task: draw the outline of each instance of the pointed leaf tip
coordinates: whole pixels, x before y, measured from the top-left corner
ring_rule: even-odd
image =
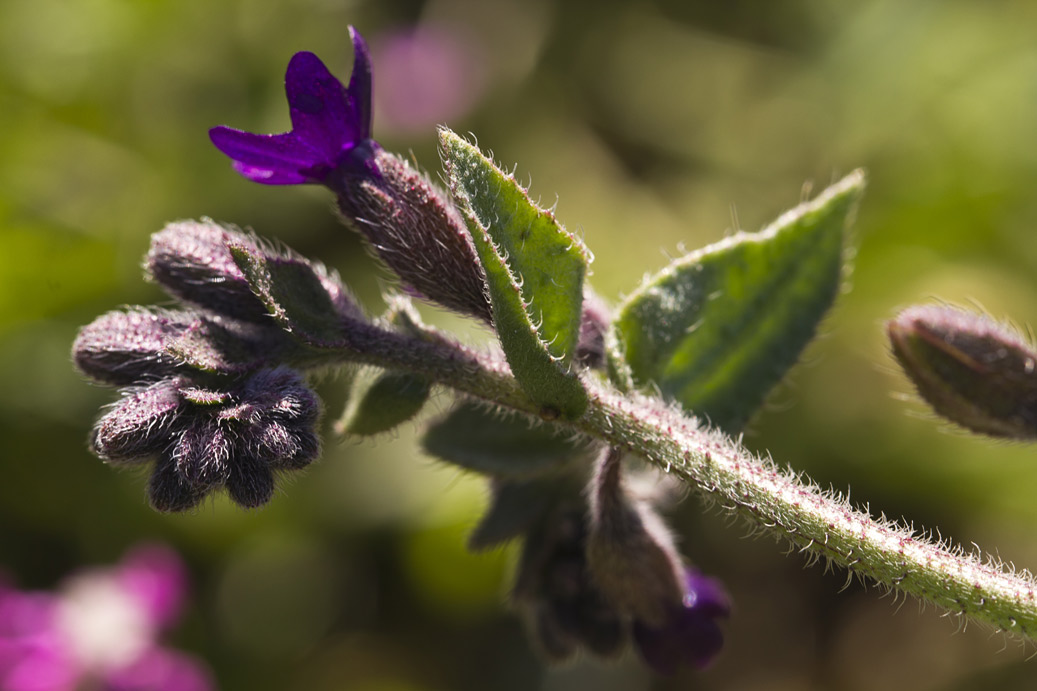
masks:
[[[759,233],[740,233],[678,259],[642,285],[619,308],[609,340],[617,346],[612,371],[630,376],[636,386],[656,385],[663,395],[729,433],[737,433],[763,402],[767,394],[797,360],[838,293],[842,277],[845,236],[865,184],[864,172],[857,170],[823,191],[818,197],[792,208]]]
[[[579,416],[587,406],[586,394],[571,365],[579,339],[583,297],[583,282],[590,257],[580,241],[562,228],[551,213],[538,207],[510,175],[505,174],[473,145],[446,128],[439,129],[441,151],[450,186],[485,271],[496,331],[513,373],[528,395],[549,411],[571,418]]]

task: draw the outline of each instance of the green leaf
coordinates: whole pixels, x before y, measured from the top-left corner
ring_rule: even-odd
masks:
[[[576,458],[582,457],[589,449],[589,441],[560,435],[554,426],[546,424],[538,424],[528,417],[489,410],[484,406],[468,400],[460,403],[448,414],[431,425],[424,436],[422,443],[427,453],[447,462],[481,473],[502,478],[521,479],[533,477],[561,469]]]
[[[343,416],[335,426],[336,433],[369,436],[389,431],[414,417],[428,400],[431,388],[428,380],[423,377],[405,372],[381,371],[377,375],[356,383],[357,387]]]
[[[528,481],[498,481],[493,484],[491,499],[487,510],[469,536],[468,547],[472,550],[483,550],[498,546],[510,540],[521,536],[539,519],[544,515],[553,498],[550,487],[545,487],[545,480],[539,479]]]
[[[521,386],[537,403],[568,418],[578,417],[587,406],[586,394],[570,365],[579,337],[584,278],[590,257],[580,241],[562,228],[551,213],[536,206],[512,176],[505,174],[475,147],[447,129],[440,130],[441,149],[452,192],[468,228],[487,279],[496,330],[511,369]]]
[[[314,347],[333,347],[341,342],[343,328],[335,304],[313,266],[304,259],[290,256],[272,256],[242,244],[230,244],[229,249],[253,291],[282,328],[304,343]]]
[[[679,259],[647,281],[620,306],[610,337],[622,355],[622,362],[612,362],[610,370],[621,379],[629,374],[636,386],[656,386],[665,398],[678,401],[686,410],[708,418],[713,425],[733,434],[739,431],[814,336],[819,322],[834,300],[841,285],[845,234],[865,183],[864,173],[858,170],[824,191],[818,198],[795,207],[758,234],[740,233]]]

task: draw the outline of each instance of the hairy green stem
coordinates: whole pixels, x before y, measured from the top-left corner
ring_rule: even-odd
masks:
[[[707,497],[745,517],[755,527],[777,535],[813,557],[823,559],[886,586],[1014,634],[1037,640],[1037,583],[1029,573],[1009,570],[990,557],[981,557],[941,542],[934,542],[906,528],[853,508],[846,499],[753,454],[723,435],[703,428],[694,420],[656,398],[622,392],[590,375],[583,379],[591,400],[586,413],[576,421],[556,421],[636,454],[662,470],[681,479]],[[376,337],[358,336],[347,352],[336,352],[335,357],[419,373],[466,394],[533,415],[542,413],[516,383],[503,360],[465,347],[430,331],[430,337],[422,341],[394,333]]]

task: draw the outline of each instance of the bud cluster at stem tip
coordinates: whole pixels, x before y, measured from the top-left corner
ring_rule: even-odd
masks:
[[[207,221],[174,223],[155,235],[145,265],[150,277],[181,304],[173,309],[130,308],[105,314],[81,330],[73,346],[73,358],[80,370],[99,383],[124,387],[122,397],[96,422],[89,444],[97,455],[119,466],[155,460],[148,492],[153,507],[165,511],[181,511],[197,505],[209,492],[225,486],[234,502],[247,507],[259,506],[272,498],[275,474],[305,467],[319,455],[320,443],[317,426],[322,404],[291,363],[304,360],[308,353],[306,345],[272,318],[238,264],[233,251],[284,269],[278,289],[291,295],[295,284],[320,290],[329,309],[324,317],[334,329],[341,323],[360,323],[364,316],[333,273],[292,253],[272,251],[251,235]]]

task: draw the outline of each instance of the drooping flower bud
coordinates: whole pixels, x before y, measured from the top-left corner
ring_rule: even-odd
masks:
[[[554,661],[566,660],[582,646],[599,656],[610,656],[620,653],[626,641],[626,630],[619,614],[602,595],[593,582],[587,566],[585,553],[586,523],[583,514],[574,507],[559,506],[543,517],[528,533],[523,546],[512,596],[516,603],[526,607],[534,634],[544,654]]]
[[[1037,437],[1037,351],[1016,331],[983,315],[944,305],[911,306],[887,324],[887,328],[894,355],[921,395],[938,414],[973,432],[999,437],[1030,439]]]
[[[587,541],[587,559],[593,579],[608,601],[621,612],[650,625],[660,625],[664,620],[668,611],[681,602],[685,595],[683,587],[683,567],[671,534],[662,520],[649,505],[630,496],[623,485],[621,473],[622,452],[610,447],[601,459],[590,488],[590,529]]]

